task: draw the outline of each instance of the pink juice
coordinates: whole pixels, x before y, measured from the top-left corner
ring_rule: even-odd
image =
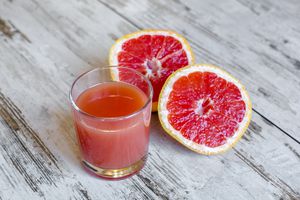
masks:
[[[132,85],[120,82],[106,82],[94,86],[81,93],[76,100],[76,104],[82,112],[74,112],[77,135],[81,150],[83,160],[92,166],[103,169],[116,169],[125,168],[145,158],[148,152],[150,113],[150,109],[141,109],[145,106],[151,106],[151,103],[147,105],[147,97],[143,91]]]

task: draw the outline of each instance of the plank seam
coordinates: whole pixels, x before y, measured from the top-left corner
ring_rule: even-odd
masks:
[[[256,109],[252,108],[253,111],[265,120],[271,125],[272,125],[285,134],[297,143],[300,144],[300,141],[299,141],[287,132],[277,125],[262,114],[258,111]]]
[[[108,4],[100,0],[97,0],[98,2],[102,4],[110,10],[117,14],[118,15],[122,18],[125,19],[125,20],[136,28],[139,29],[143,29],[143,27],[141,27],[128,18],[124,15],[119,12],[111,6]]]
[[[108,4],[100,0],[97,0],[98,2],[102,4],[109,9],[118,15],[132,25],[136,28],[139,29],[143,29],[143,27],[141,27],[128,18],[124,15],[119,12]],[[265,120],[282,132],[285,134],[297,143],[300,144],[300,141],[299,141],[290,134],[277,125],[262,114],[260,112],[253,108],[252,110],[260,116]],[[198,47],[199,47],[199,45],[195,43],[192,44]]]

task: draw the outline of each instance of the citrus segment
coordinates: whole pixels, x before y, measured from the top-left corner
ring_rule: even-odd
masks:
[[[158,106],[159,117],[162,125],[167,133],[189,148],[197,152],[207,154],[215,154],[226,150],[232,146],[242,135],[246,129],[250,121],[251,115],[251,103],[248,95],[243,85],[229,74],[218,68],[210,65],[191,65],[176,71],[168,78],[164,85],[160,95]]]
[[[110,53],[110,60],[109,58],[110,65],[125,66],[137,70],[146,76],[151,82],[154,90],[153,101],[153,110],[156,111],[158,97],[161,89],[165,81],[171,73],[180,68],[193,63],[194,59],[190,46],[184,38],[178,34],[170,31],[156,30],[145,30],[126,35],[116,41],[116,42],[112,47]],[[119,79],[122,80],[126,80],[122,73],[118,73]]]

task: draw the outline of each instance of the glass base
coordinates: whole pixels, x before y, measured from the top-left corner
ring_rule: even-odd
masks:
[[[133,175],[141,170],[145,164],[147,157],[148,156],[144,156],[143,158],[138,161],[127,167],[116,169],[106,169],[94,166],[86,161],[82,160],[83,165],[88,171],[94,175],[98,176],[102,178],[109,179],[120,179],[128,177],[132,175]]]

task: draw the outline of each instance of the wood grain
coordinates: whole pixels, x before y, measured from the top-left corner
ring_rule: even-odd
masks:
[[[300,31],[299,27],[300,21],[299,15],[300,11],[300,3],[292,0],[283,2],[264,0],[260,1],[240,0],[234,0],[218,2],[190,0],[186,1],[173,0],[161,1],[157,0],[151,1],[139,1],[133,4],[129,1],[122,1],[98,0],[137,29],[147,29],[151,28],[172,29],[177,31],[187,37],[196,55],[196,61],[202,63],[210,63],[218,65],[224,68],[242,81],[250,92],[255,110],[276,124],[293,138],[300,142],[300,124],[294,122],[300,120],[300,54],[298,50],[300,46]]]
[[[111,182],[100,180],[89,175],[81,169],[78,149],[74,136],[73,125],[68,104],[68,92],[73,79],[84,71],[93,67],[106,65],[107,51],[117,37],[137,29],[133,17],[139,13],[153,13],[150,0],[146,7],[137,9],[132,2],[123,1],[117,4],[104,4],[95,0],[77,1],[27,1],[15,0],[13,1],[0,1],[0,173],[0,199],[75,199],[299,199],[300,153],[300,145],[275,126],[277,120],[269,120],[255,113],[248,131],[234,149],[222,155],[208,157],[196,154],[181,146],[165,134],[160,125],[156,114],[152,114],[150,151],[147,164],[141,173],[123,181]],[[256,82],[248,78],[247,87],[257,88],[272,77],[261,76],[262,80]],[[265,103],[254,90],[250,88],[252,99],[256,101],[256,108],[264,107]],[[229,69],[241,78],[245,77],[251,69],[242,67]],[[170,9],[161,9],[161,14],[155,12],[153,19],[174,15]],[[119,4],[123,6],[119,15],[111,8]],[[201,52],[196,55],[206,55],[207,59],[216,54],[210,54],[210,50]],[[179,16],[179,21],[173,24],[173,29],[180,25],[180,20],[185,20],[185,16]],[[188,30],[190,25],[187,24],[187,35],[199,33]],[[266,93],[274,86],[259,89]],[[162,6],[155,1],[156,9]],[[216,45],[225,41],[221,40],[213,45]],[[275,96],[271,99],[282,100]],[[167,2],[174,4],[184,5],[179,3]],[[191,8],[184,8],[193,12]],[[160,21],[160,26],[165,25]],[[282,69],[285,74],[287,69]],[[197,49],[197,43],[193,46]]]

